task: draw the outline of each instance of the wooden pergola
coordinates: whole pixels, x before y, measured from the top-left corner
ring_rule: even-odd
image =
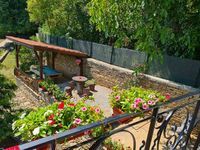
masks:
[[[43,79],[43,54],[45,51],[53,53],[52,54],[52,68],[55,69],[55,57],[56,53],[59,53],[68,55],[73,56],[80,59],[88,57],[86,56],[88,55],[84,53],[79,51],[65,48],[49,44],[41,42],[26,39],[10,36],[6,36],[6,38],[14,42],[15,43],[16,53],[16,67],[19,68],[19,58],[20,46],[24,46],[29,48],[33,50],[39,62],[40,68],[40,79]],[[81,61],[80,68],[80,75],[84,74],[83,73],[83,61]],[[39,52],[39,56],[37,52],[37,50]]]

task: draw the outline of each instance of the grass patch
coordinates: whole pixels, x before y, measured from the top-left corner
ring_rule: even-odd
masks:
[[[14,72],[15,64],[15,56],[14,52],[9,53],[8,55],[2,64],[2,67],[0,69],[0,74],[2,74],[6,76],[6,77],[14,82],[15,82]]]

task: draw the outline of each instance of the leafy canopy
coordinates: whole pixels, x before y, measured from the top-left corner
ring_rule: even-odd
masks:
[[[200,47],[199,40],[200,42],[200,33],[199,35],[200,27],[200,14],[199,10],[200,6],[200,1],[196,0],[156,0],[152,1],[146,0],[125,0],[121,1],[115,0],[92,0],[88,5],[87,4],[91,23],[95,24],[98,30],[104,32],[107,37],[113,37],[116,47],[131,45],[131,48],[135,46],[140,50],[146,51],[149,54],[154,57],[166,52],[172,55],[191,58],[200,58],[200,54],[198,50]]]
[[[37,0],[27,0],[28,8],[27,6],[28,13],[29,11],[30,20],[33,22],[39,23],[43,32],[52,34],[70,37],[90,40],[98,37],[95,33],[94,29],[95,29],[89,22],[89,17],[85,8],[86,4],[90,1],[88,0]]]
[[[36,30],[36,26],[29,22],[28,12],[26,10],[26,0],[11,0],[7,1],[3,0],[0,0],[0,37],[2,37],[8,34],[33,34]]]

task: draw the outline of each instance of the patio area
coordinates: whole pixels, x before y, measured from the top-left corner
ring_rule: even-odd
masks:
[[[89,58],[86,54],[76,51],[38,42],[12,37],[8,37],[8,39],[13,40],[16,45],[16,67],[13,71],[18,82],[19,87],[22,87],[22,91],[27,92],[29,98],[34,97],[35,104],[30,105],[30,107],[36,107],[33,105],[40,105],[43,107],[33,109],[47,109],[47,111],[54,111],[53,107],[55,107],[58,103],[58,108],[55,117],[59,117],[60,111],[64,109],[68,112],[68,107],[65,107],[66,105],[75,107],[79,104],[82,108],[78,108],[72,115],[81,113],[73,119],[80,121],[77,117],[87,115],[81,119],[88,123],[95,118],[89,118],[96,112],[97,116],[99,112],[103,112],[103,121],[97,122],[98,126],[108,127],[112,128],[111,133],[106,133],[112,135],[111,140],[121,144],[128,149],[138,149],[145,146],[155,146],[151,140],[154,139],[160,147],[164,147],[166,141],[162,138],[158,143],[157,138],[162,136],[158,134],[161,129],[157,128],[155,125],[165,121],[170,113],[161,111],[169,111],[166,109],[174,108],[174,106],[165,107],[159,106],[159,111],[153,106],[161,103],[166,104],[169,99],[183,95],[194,89],[188,87],[182,86],[152,77],[141,75],[140,81],[136,81],[140,84],[138,87],[131,83],[131,87],[122,89],[121,85],[126,84],[128,80],[135,81],[130,70],[129,70]],[[20,66],[19,53],[20,55],[20,45],[26,46],[32,50],[39,65],[30,65],[26,71],[22,70]],[[63,131],[56,131],[62,129],[59,123],[59,129],[55,125],[56,130],[51,133],[50,136],[56,133],[72,131],[74,127],[74,122],[71,122],[71,124],[65,127],[69,130]],[[75,139],[71,140],[66,144],[73,143],[70,146],[76,145],[78,143],[89,140],[87,136],[83,136],[83,140]],[[127,111],[129,116],[132,111],[136,109],[135,113],[140,112],[136,117],[129,117],[127,122],[127,116],[122,117],[122,119],[118,118]],[[51,115],[45,119],[45,122],[51,122],[50,127],[56,123],[53,119],[46,120],[55,116]],[[84,114],[79,110],[86,111],[87,109],[96,110],[89,115]],[[25,98],[21,98],[24,104],[29,105],[30,101],[26,102]],[[75,132],[79,132],[79,122],[75,127]],[[115,85],[119,85],[119,89],[117,91],[115,87],[112,91],[111,88]],[[121,109],[120,112],[116,112],[117,106]],[[187,100],[191,97],[186,96]],[[52,110],[48,109],[52,106]],[[148,113],[144,112],[148,109]],[[145,141],[147,141],[147,145],[145,145]],[[161,119],[156,117],[161,116]],[[140,145],[135,143],[137,141]],[[68,100],[65,102],[62,100]],[[113,134],[113,136],[112,132],[117,132]],[[178,103],[176,105],[178,108]]]

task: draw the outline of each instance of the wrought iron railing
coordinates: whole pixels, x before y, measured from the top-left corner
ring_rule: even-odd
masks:
[[[21,149],[33,149],[46,144],[50,144],[52,150],[56,149],[56,141],[63,139],[69,138],[71,137],[100,126],[108,127],[108,126],[113,128],[111,129],[99,137],[92,137],[90,138],[65,148],[66,149],[73,149],[79,147],[81,147],[86,144],[91,143],[88,149],[95,150],[100,148],[106,139],[118,133],[123,132],[130,134],[133,145],[132,144],[132,149],[145,149],[143,150],[156,149],[158,150],[163,149],[193,149],[195,150],[200,148],[200,92],[197,91],[171,99],[170,101],[163,104],[147,110],[142,113],[151,111],[150,115],[143,115],[146,117],[138,119],[122,126],[121,127],[118,121],[121,119],[129,117],[135,117],[142,114],[140,113],[123,114],[116,116],[110,117],[98,122],[79,127],[60,133],[40,139],[27,143],[18,146]],[[137,125],[149,121],[149,128],[147,134],[141,142],[138,141],[134,134],[127,130],[128,128],[133,127]],[[128,138],[127,136],[123,138]]]
[[[24,83],[34,91],[37,93],[38,93],[38,87],[39,85],[38,84],[39,80],[35,79],[34,79],[24,72],[18,68],[15,68],[14,70],[14,74],[17,78],[21,79]]]

